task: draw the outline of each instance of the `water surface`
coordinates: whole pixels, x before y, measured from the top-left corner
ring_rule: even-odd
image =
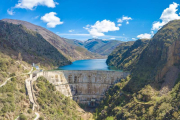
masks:
[[[65,66],[61,67],[58,68],[61,70],[118,70],[113,67],[108,66],[106,63],[106,59],[91,59],[89,60],[79,60],[75,61],[70,65]]]

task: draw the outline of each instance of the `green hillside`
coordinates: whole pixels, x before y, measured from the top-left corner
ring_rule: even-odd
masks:
[[[101,102],[100,106],[96,110],[94,114],[94,118],[100,120],[116,120],[125,119],[129,120],[133,119],[140,120],[151,120],[155,119],[162,120],[175,120],[179,119],[180,115],[180,82],[180,59],[179,55],[180,43],[179,38],[180,30],[180,20],[175,20],[170,22],[158,31],[145,47],[141,47],[141,52],[137,52],[139,57],[134,64],[132,69],[130,66],[131,75],[125,79],[115,85],[106,92],[106,97]],[[110,56],[112,61],[114,58],[113,64],[119,65],[116,61],[123,60],[131,58],[134,58],[132,53],[129,48],[134,48],[138,49],[138,47],[132,47],[140,41],[138,40],[130,47],[124,52],[120,48],[118,53],[117,48],[112,54],[120,54],[117,56]],[[127,67],[122,65],[120,61],[120,65],[124,70]],[[127,56],[122,56],[125,52]],[[118,57],[119,59],[114,59]]]
[[[32,109],[32,105],[29,100],[29,97],[25,85],[25,81],[29,76],[32,71],[32,63],[38,63],[43,68],[49,69],[61,65],[70,64],[71,62],[66,59],[60,52],[45,40],[41,35],[37,33],[27,29],[21,25],[16,25],[0,21],[0,82],[0,120],[13,120],[19,117],[19,120],[33,120],[36,116],[35,112]],[[35,93],[39,107],[38,112],[40,116],[39,120],[50,119],[52,120],[57,119],[62,119],[77,120],[82,118],[80,117],[86,113],[80,108],[74,101],[67,97],[66,97],[61,93],[56,91],[55,87],[51,84],[44,78],[40,77],[34,84],[33,88],[35,91]]]
[[[119,46],[108,56],[107,63],[110,66],[115,66],[115,67],[123,70],[128,71],[132,70],[134,66],[138,62],[140,55],[144,49],[145,49],[148,44],[149,40],[138,40],[134,42],[131,42],[123,43]]]
[[[138,62],[135,66],[134,70],[132,72],[133,79],[130,81],[127,87],[129,89],[131,87],[133,91],[137,89],[137,90],[141,88],[145,85],[151,83],[156,83],[154,87],[158,89],[162,88],[161,87],[161,84],[165,81],[167,76],[165,75],[169,72],[174,71],[173,73],[177,72],[178,75],[179,59],[180,61],[179,55],[179,51],[180,45],[179,47],[180,22],[179,20],[175,20],[170,22],[157,32],[142,53]],[[133,88],[130,86],[134,86],[136,83],[136,87]],[[173,84],[175,80],[172,80]],[[177,80],[177,75],[174,79],[176,78]],[[177,68],[174,70],[172,69]]]
[[[52,45],[53,46],[64,56],[69,60],[72,62],[76,60],[89,59],[96,58],[96,57],[98,58],[99,56],[95,54],[95,55],[90,52],[83,53],[85,52],[83,51],[77,51],[76,49],[77,45],[72,44],[65,40],[67,39],[63,38],[62,38],[56,34],[40,26],[35,25],[28,22],[19,20],[11,19],[5,19],[1,20],[9,23],[12,23],[18,25],[22,25],[27,29],[36,33],[37,33],[42,36],[42,38]]]
[[[0,50],[2,51],[6,54],[14,57],[17,58],[18,54],[21,54],[22,59],[30,64],[34,63],[38,63],[42,65],[43,66],[49,67],[52,66],[60,66],[70,64],[71,62],[65,57],[55,48],[49,43],[39,34],[36,32],[29,30],[23,26],[21,25],[15,25],[11,23],[3,22],[5,21],[0,21],[0,47],[1,45]]]

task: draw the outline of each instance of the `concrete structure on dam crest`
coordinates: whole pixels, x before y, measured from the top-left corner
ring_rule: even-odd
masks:
[[[94,106],[99,103],[99,101],[103,98],[106,91],[110,87],[114,84],[118,82],[122,79],[127,77],[130,74],[126,72],[110,71],[72,71],[68,70],[62,71],[58,70],[56,71],[46,71],[35,73],[34,72],[32,76],[31,74],[32,79],[35,80],[40,76],[44,76],[49,82],[56,86],[56,90],[60,91],[63,94],[68,97],[70,97],[76,101],[83,104],[87,104],[90,106]]]

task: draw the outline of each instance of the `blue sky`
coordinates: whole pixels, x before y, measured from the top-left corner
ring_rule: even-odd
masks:
[[[140,38],[149,38],[153,36],[153,34],[165,24],[171,20],[180,19],[179,14],[179,8],[180,0],[124,0],[0,0],[0,19],[8,18],[13,19],[17,19],[27,21],[32,23],[46,28],[62,37],[73,39],[84,40],[92,38],[109,39],[114,39],[126,41],[134,40]]]

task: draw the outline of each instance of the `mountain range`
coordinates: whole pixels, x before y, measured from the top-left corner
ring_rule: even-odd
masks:
[[[75,45],[83,47],[90,51],[94,53],[99,54],[103,56],[106,56],[110,54],[116,47],[122,43],[124,42],[117,40],[110,40],[94,39],[90,39],[83,41],[81,41],[73,39],[65,39],[67,42],[73,45]]]
[[[80,50],[79,47],[71,45],[72,44],[67,43],[64,39],[52,32],[44,28],[30,23],[25,21],[10,19],[3,19],[2,21],[18,25],[20,25],[20,24],[27,28],[27,29],[38,33],[39,34],[48,42],[53,46],[64,56],[69,60],[72,61],[84,59],[89,59],[101,57],[97,54],[93,54],[85,49],[81,48]]]

